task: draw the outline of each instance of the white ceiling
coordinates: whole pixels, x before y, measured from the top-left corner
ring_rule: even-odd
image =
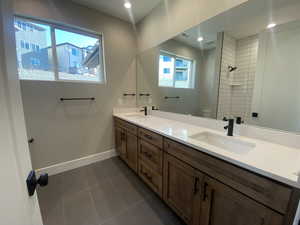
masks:
[[[237,39],[260,33],[261,31],[265,30],[267,25],[271,22],[274,22],[278,24],[284,24],[291,21],[300,20],[300,0],[251,0],[240,6],[236,7],[206,21],[184,32],[190,35],[189,37],[185,37],[181,34],[174,38],[177,40],[183,42],[191,46],[206,49],[205,45],[210,42],[216,40],[218,32],[224,31]],[[204,41],[200,43],[196,41],[199,36],[204,37]]]
[[[158,5],[163,0],[71,0],[82,5],[86,6],[90,8],[96,9],[103,12],[129,22],[136,23],[138,22],[151,12],[150,11]],[[127,1],[131,2],[132,6],[131,10],[125,9],[123,5]]]

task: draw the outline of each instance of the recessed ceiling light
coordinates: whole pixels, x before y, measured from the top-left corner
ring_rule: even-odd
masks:
[[[129,9],[133,6],[132,5],[130,2],[126,2],[125,4],[124,2],[124,7],[128,9]]]
[[[273,28],[278,24],[273,23],[269,23],[271,24],[268,24],[267,28],[269,29]]]
[[[204,41],[203,40],[203,37],[198,37],[197,41],[200,42]]]

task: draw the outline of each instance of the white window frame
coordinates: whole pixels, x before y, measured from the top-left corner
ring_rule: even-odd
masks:
[[[60,24],[55,22],[43,20],[41,19],[19,15],[15,14],[14,18],[18,18],[22,20],[26,20],[33,23],[37,23],[48,26],[50,27],[51,43],[53,59],[53,66],[54,80],[48,80],[28,79],[24,79],[20,78],[19,73],[18,75],[19,79],[25,81],[37,81],[54,82],[58,82],[81,83],[104,84],[107,82],[106,73],[105,52],[104,49],[104,36],[102,32],[97,32],[87,29],[71,25]],[[59,78],[58,62],[58,58],[56,50],[56,44],[55,29],[59,29],[65,31],[88,36],[90,37],[97,38],[101,43],[99,46],[102,54],[99,53],[100,62],[100,68],[104,68],[100,71],[103,73],[102,77],[99,75],[99,79],[102,78],[100,81],[77,80],[69,80]]]
[[[161,87],[167,88],[186,89],[195,89],[195,68],[196,61],[193,59],[183,56],[178,55],[164,50],[160,50],[159,52],[158,59],[158,67],[160,67],[160,56],[162,55],[169,56],[173,58],[174,58],[174,67],[173,72],[174,70],[173,78],[173,82],[172,86],[165,86],[159,85],[159,77],[160,79],[159,68],[158,71],[158,86]],[[184,88],[180,87],[175,87],[175,84],[176,82],[174,78],[175,78],[176,70],[176,59],[182,59],[191,61],[191,70],[189,83],[189,87]]]

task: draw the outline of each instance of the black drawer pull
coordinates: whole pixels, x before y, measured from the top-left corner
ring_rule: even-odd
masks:
[[[203,201],[205,201],[208,196],[207,193],[207,189],[208,183],[206,182],[204,183],[203,194]]]
[[[194,183],[194,195],[198,193],[199,189],[198,188],[199,179],[200,178],[196,177]]]
[[[152,154],[149,153],[145,151],[140,152],[148,158],[151,159],[152,158]]]
[[[152,182],[152,176],[148,175],[148,173],[143,171],[141,168],[141,173],[144,177],[145,175],[145,178]]]

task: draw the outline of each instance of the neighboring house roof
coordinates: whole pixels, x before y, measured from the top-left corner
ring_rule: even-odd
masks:
[[[81,49],[82,49],[82,48],[68,42],[64,42],[64,43],[57,44],[56,47],[62,46],[65,45],[69,45],[76,48]],[[50,46],[49,48],[51,48]]]
[[[86,56],[82,64],[85,66],[89,67],[90,68],[97,67],[95,66],[99,65],[99,45],[95,45],[91,52]]]
[[[15,24],[15,30],[16,28],[19,32],[20,31],[23,29],[18,26],[18,22],[23,23],[24,23],[31,26],[35,29],[39,31],[43,31],[47,30],[42,27],[30,22],[26,22],[18,20],[16,20],[14,26]]]
[[[15,32],[20,31],[23,29],[19,28],[15,23],[14,28],[15,28]]]

